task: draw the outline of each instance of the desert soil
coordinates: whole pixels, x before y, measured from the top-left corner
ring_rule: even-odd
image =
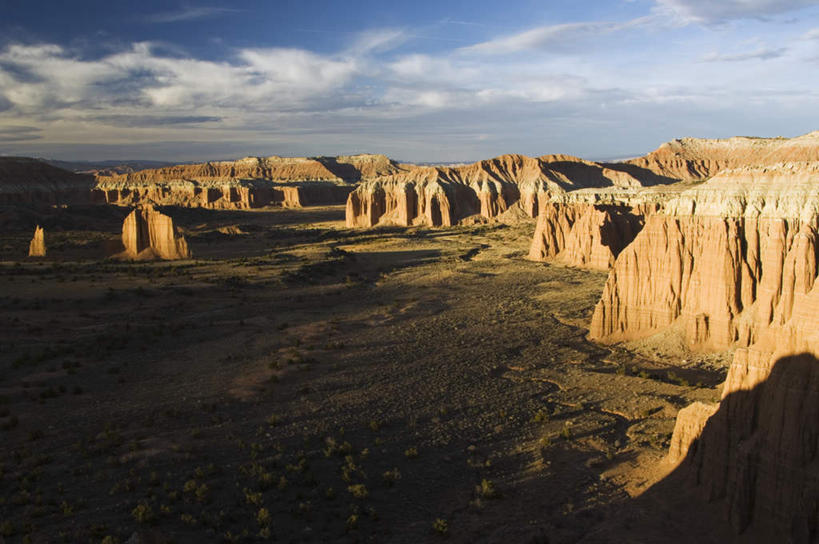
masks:
[[[101,218],[97,228],[46,230],[51,258],[25,261],[30,232],[8,232],[0,252],[0,532],[8,542],[125,542],[135,532],[162,542],[436,542],[576,542],[663,475],[663,458],[678,410],[695,400],[716,401],[727,358],[688,354],[671,340],[608,348],[587,342],[585,328],[607,275],[525,260],[535,223],[481,225],[448,229],[386,228],[365,231],[344,229],[344,207],[236,212],[178,209],[172,214],[187,236],[194,260],[144,263],[91,260],[91,245],[115,236],[119,217]]]

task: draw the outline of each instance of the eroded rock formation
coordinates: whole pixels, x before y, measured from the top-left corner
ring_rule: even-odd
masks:
[[[718,405],[694,404],[679,413],[668,456],[684,477],[694,482],[708,501],[721,501],[735,530],[742,532],[751,527],[766,534],[789,535],[795,541],[811,541],[819,528],[819,329],[819,162],[792,162],[723,170],[705,183],[691,188],[668,201],[658,213],[647,216],[644,228],[616,260],[591,322],[590,337],[606,341],[638,339],[674,326],[693,347],[703,349],[737,348]]]
[[[29,257],[42,257],[46,256],[46,248],[44,236],[44,229],[38,225],[37,225],[32,239],[29,246]]]
[[[535,260],[549,260],[576,267],[607,270],[613,265],[619,252],[632,241],[642,226],[642,216],[633,213],[629,207],[551,202],[544,205],[539,215],[536,229],[528,258]]]
[[[517,202],[530,217],[536,217],[553,195],[588,187],[640,187],[642,182],[629,173],[616,170],[574,157],[555,155],[533,158],[520,155],[506,155],[460,167],[424,167],[362,183],[347,199],[346,223],[350,227],[369,227],[379,224],[449,226],[473,215],[489,218],[497,217]]]
[[[137,205],[150,201],[160,204],[221,209],[248,209],[274,204],[293,206],[333,204],[344,203],[355,182],[404,171],[407,167],[394,162],[382,155],[356,155],[351,156],[308,158],[250,157],[234,161],[224,161],[166,167],[108,176],[98,175],[94,195],[95,201],[123,205]]]
[[[767,138],[737,137],[722,139],[683,138],[662,144],[658,149],[642,157],[611,165],[614,168],[621,168],[627,172],[632,168],[637,168],[642,172],[647,170],[662,178],[687,181],[701,181],[709,179],[724,170],[748,167],[761,167],[790,162],[810,162],[819,160],[819,130],[796,138]]]
[[[609,277],[591,322],[590,337],[603,341],[640,339],[678,323],[692,348],[721,349],[752,344],[767,327],[790,317],[796,294],[805,292],[816,276],[819,193],[816,189],[819,163],[790,163],[763,168],[747,168],[727,171],[669,201],[662,212],[648,217],[644,227],[633,243],[621,252]]]
[[[686,457],[692,444],[696,440],[700,438],[708,420],[717,410],[719,405],[715,403],[709,403],[695,402],[678,412],[675,425],[670,444],[667,459],[672,465],[676,465]]]
[[[133,259],[152,259],[156,258],[170,260],[190,258],[191,255],[184,237],[177,230],[170,217],[161,213],[153,205],[148,205],[135,210],[124,219],[122,231],[122,240],[125,250],[121,257]]]

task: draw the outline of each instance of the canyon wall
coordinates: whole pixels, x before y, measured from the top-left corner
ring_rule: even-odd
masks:
[[[354,187],[346,185],[341,185],[331,182],[305,182],[282,184],[259,180],[232,180],[234,181],[216,182],[176,181],[172,182],[136,182],[124,184],[116,184],[109,182],[99,182],[92,195],[93,202],[112,204],[122,206],[138,206],[147,202],[153,202],[159,205],[170,205],[186,207],[199,207],[213,209],[250,209],[273,205],[288,207],[298,207],[310,205],[330,205],[343,203]]]
[[[726,381],[721,402],[702,411],[692,405],[678,414],[669,460],[679,465],[680,474],[694,485],[706,501],[720,501],[734,529],[739,533],[788,535],[791,542],[811,542],[819,530],[819,372],[819,328],[816,323],[819,312],[819,281],[810,291],[798,296],[791,318],[781,325],[772,326],[750,347],[737,350]]]
[[[646,216],[644,228],[616,259],[590,324],[590,337],[605,342],[639,339],[674,327],[694,349],[713,350],[736,349],[719,404],[695,404],[680,411],[667,458],[706,499],[723,505],[734,529],[739,533],[787,535],[794,541],[811,541],[819,529],[819,280],[819,162],[786,162],[721,170],[705,183],[695,185],[668,200],[657,213]]]
[[[298,158],[266,157],[163,167],[119,174],[102,171],[95,175],[72,173],[37,159],[6,157],[0,158],[0,204],[47,206],[71,204],[112,204],[131,207],[151,202],[160,204],[217,209],[247,209],[272,205],[294,206],[342,204],[359,181],[406,171],[414,167],[399,164],[382,155],[357,155],[336,157]]]
[[[120,256],[124,258],[142,260],[158,258],[159,259],[170,260],[190,258],[191,254],[188,248],[185,238],[179,233],[170,217],[160,212],[153,206],[148,205],[135,210],[124,219],[122,230],[122,240],[125,250]]]
[[[769,138],[737,137],[721,139],[681,138],[662,144],[658,149],[642,157],[609,166],[629,171],[632,167],[652,172],[661,178],[688,181],[701,181],[709,179],[724,170],[748,167],[763,167],[782,163],[819,161],[819,130],[805,135],[793,138]]]
[[[150,201],[160,204],[217,209],[249,209],[275,204],[289,206],[342,204],[357,182],[405,171],[412,167],[399,164],[382,155],[356,155],[350,156],[309,158],[251,157],[233,161],[224,161],[172,166],[108,176],[97,175],[93,199],[98,202],[130,206]]]
[[[762,168],[746,168],[722,172],[706,183],[686,191],[667,202],[662,212],[647,217],[644,228],[617,259],[595,310],[590,327],[590,337],[605,342],[639,339],[677,324],[692,348],[717,350],[735,346],[750,346],[775,319],[786,319],[791,314],[795,294],[812,284],[816,274],[817,252],[817,218],[819,214],[819,193],[816,189],[819,163],[789,163]]]
[[[608,270],[614,263],[619,252],[630,243],[642,227],[643,218],[641,214],[635,214],[630,207],[584,204],[572,204],[556,202],[549,202],[544,204],[539,215],[535,232],[528,257],[533,260],[547,260],[575,267]]]
[[[517,204],[531,217],[536,217],[554,195],[588,187],[640,187],[643,183],[633,174],[605,167],[599,164],[564,155],[552,155],[536,158],[519,155],[505,155],[496,158],[458,167],[420,167],[403,173],[387,176],[360,184],[347,200],[346,221],[348,227],[371,227],[379,224],[449,226],[471,216],[494,218]]]

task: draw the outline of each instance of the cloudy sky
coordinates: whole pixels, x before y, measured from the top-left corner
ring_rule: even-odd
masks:
[[[590,158],[619,158],[642,154],[675,137],[794,136],[819,129],[819,0],[528,0],[499,2],[494,0],[389,2],[382,0],[239,0],[228,3],[166,0],[141,2],[0,0],[0,153],[84,160],[115,159],[199,160],[258,155],[307,155],[379,152],[404,161],[471,161],[511,152],[529,154],[568,153]]]

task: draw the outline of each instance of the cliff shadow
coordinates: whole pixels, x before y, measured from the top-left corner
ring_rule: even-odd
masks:
[[[332,173],[338,177],[349,183],[359,182],[361,179],[361,173],[353,164],[339,163],[335,157],[320,157],[315,159]]]
[[[75,205],[43,208],[34,206],[20,205],[0,206],[0,224],[5,232],[27,232],[33,230],[36,225],[42,226],[47,232],[54,231],[121,231],[122,221],[130,212],[130,208],[122,208],[114,206],[86,205]]]
[[[602,169],[597,164],[589,164],[573,161],[558,161],[545,164],[547,168],[560,174],[573,181],[574,183],[564,188],[575,189],[582,187],[588,187],[592,188],[603,187],[608,187],[612,185],[611,180],[604,175]],[[602,165],[608,168],[609,165]]]
[[[608,520],[590,532],[581,542],[587,543],[626,540],[633,542],[783,542],[802,543],[815,542],[819,534],[819,474],[816,469],[819,458],[819,360],[812,353],[802,353],[778,358],[767,379],[752,388],[731,393],[722,400],[717,411],[707,422],[700,436],[692,442],[685,457],[673,471],[641,495],[607,516]]]
[[[600,240],[602,245],[609,248],[614,256],[617,257],[621,251],[635,239],[642,229],[645,223],[643,215],[635,213],[623,206],[595,206],[596,209],[604,211],[608,214],[609,219],[602,227],[600,233]]]
[[[175,206],[158,206],[159,211],[173,218],[176,225],[187,228],[192,228],[203,224],[209,227],[216,227],[240,224],[286,225],[338,221],[345,221],[345,210],[343,204],[334,206],[320,206],[304,208],[262,208],[250,210],[224,210]]]
[[[679,183],[679,179],[659,175],[648,169],[633,164],[625,163],[600,163],[603,167],[628,174],[637,179],[645,186],[664,185]]]

